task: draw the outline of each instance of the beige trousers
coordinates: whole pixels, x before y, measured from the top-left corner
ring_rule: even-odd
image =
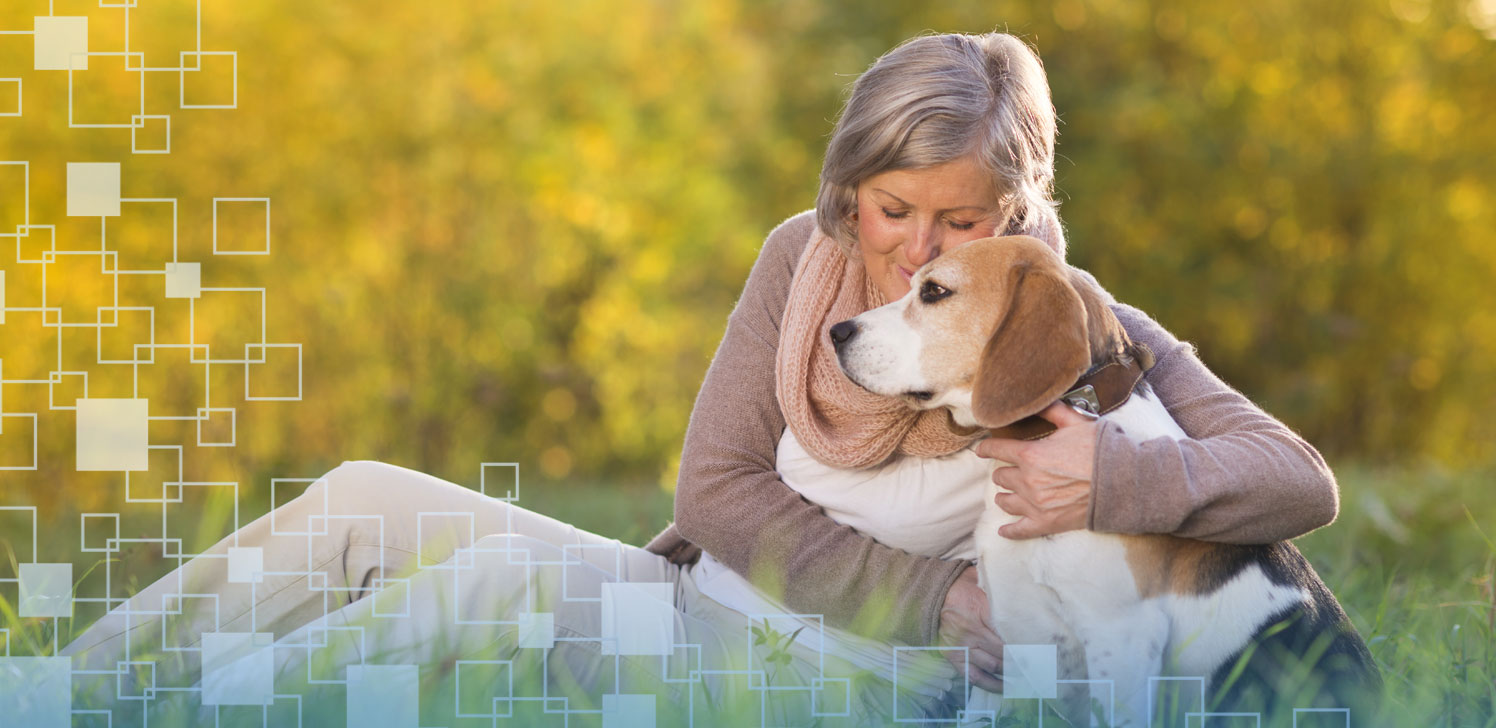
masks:
[[[374,717],[388,725],[863,725],[901,719],[949,715],[946,703],[895,692],[889,676],[872,675],[794,642],[777,662],[753,639],[752,620],[697,593],[690,571],[659,556],[414,470],[372,461],[349,461],[320,477],[301,495],[245,526],[116,607],[61,650],[74,661],[74,710],[110,711],[112,726],[150,725],[245,724],[354,725]]]

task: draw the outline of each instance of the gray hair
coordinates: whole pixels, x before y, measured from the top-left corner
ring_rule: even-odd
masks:
[[[1008,207],[1008,225],[997,234],[1026,234],[1042,240],[1064,257],[1066,244],[1053,197],[1055,116],[1047,80],[1037,53],[1017,38],[1000,32],[980,35],[950,34],[914,37],[885,54],[858,78],[832,133],[821,173],[816,206],[818,226],[850,257],[857,257],[856,188],[861,181],[886,171],[930,167],[970,155],[989,173]]]

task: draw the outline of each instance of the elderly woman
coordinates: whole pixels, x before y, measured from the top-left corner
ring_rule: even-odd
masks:
[[[1335,480],[1316,450],[1210,373],[1192,351],[1135,308],[1111,304],[1130,336],[1156,352],[1147,380],[1191,439],[1141,442],[1056,404],[1044,412],[1060,429],[1043,441],[975,440],[953,429],[943,412],[914,413],[899,402],[858,389],[839,374],[828,350],[828,326],[906,294],[914,269],[968,241],[1000,234],[1031,234],[1063,254],[1066,244],[1051,195],[1055,120],[1045,77],[1035,53],[1011,35],[920,36],[887,53],[858,79],[828,146],[816,208],[786,220],[767,237],[700,391],[684,442],[674,524],[641,550],[413,471],[369,461],[346,463],[315,482],[306,493],[245,527],[117,608],[63,650],[115,695],[115,665],[153,647],[169,653],[154,666],[154,685],[187,687],[164,703],[247,702],[332,680],[355,711],[366,694],[391,701],[389,688],[369,689],[373,665],[417,664],[424,671],[505,664],[514,684],[464,681],[462,705],[421,704],[422,723],[451,709],[473,716],[600,709],[614,716],[653,715],[666,726],[725,712],[778,724],[864,725],[875,719],[950,717],[965,701],[961,668],[972,683],[998,690],[1002,642],[986,624],[990,596],[977,587],[971,538],[989,476],[1004,488],[997,505],[1023,517],[1003,534],[1022,539],[1082,528],[1250,543],[1292,538],[1332,521],[1338,508]],[[201,644],[201,668],[178,659]]]
[[[683,449],[674,526],[649,545],[652,550],[686,554],[688,541],[739,573],[766,571],[780,575],[784,601],[794,610],[823,614],[832,625],[849,624],[866,603],[890,604],[884,636],[910,644],[946,643],[969,646],[973,681],[994,688],[1002,643],[984,624],[987,599],[965,561],[941,557],[962,548],[983,507],[980,488],[951,488],[916,477],[904,487],[926,501],[876,502],[884,491],[862,491],[844,512],[895,519],[883,529],[910,545],[901,550],[835,520],[781,480],[775,454],[808,451],[817,461],[842,468],[864,467],[895,455],[944,456],[967,446],[939,412],[916,416],[892,400],[857,390],[834,373],[825,331],[831,324],[905,295],[914,269],[967,241],[1002,234],[1031,234],[1064,255],[1065,242],[1052,197],[1055,121],[1045,76],[1034,52],[1010,35],[925,35],[887,53],[858,79],[828,145],[816,210],[787,219],[767,239],[700,392]],[[1310,445],[1209,372],[1188,344],[1181,343],[1136,308],[1112,304],[1131,339],[1147,344],[1158,356],[1146,379],[1191,439],[1138,442],[1058,404],[1044,412],[1060,429],[1049,439],[1028,443],[990,439],[975,444],[974,453],[1008,462],[991,476],[1011,493],[999,494],[999,506],[1025,518],[1004,530],[1009,538],[1028,538],[1080,528],[1123,533],[1166,533],[1221,542],[1262,543],[1296,537],[1332,521],[1337,511],[1337,486],[1324,461]]]

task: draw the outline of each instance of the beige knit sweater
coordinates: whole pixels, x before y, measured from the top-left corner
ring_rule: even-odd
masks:
[[[967,563],[915,555],[882,544],[834,520],[778,479],[774,455],[786,424],[775,399],[775,354],[792,275],[815,222],[812,210],[788,218],[770,234],[752,270],[698,394],[686,432],[675,499],[675,522],[645,547],[680,562],[693,559],[697,546],[756,582],[772,577],[787,606],[802,613],[823,614],[829,624],[845,628],[865,603],[892,604],[893,613],[880,637],[914,645],[935,645],[945,593]],[[1229,543],[1263,543],[1294,538],[1333,521],[1338,509],[1338,487],[1325,461],[1313,447],[1211,373],[1188,343],[1180,342],[1138,309],[1114,302],[1111,307],[1130,336],[1152,348],[1158,360],[1145,379],[1191,439],[1133,442],[1104,421],[1098,432],[1088,527],[1098,532],[1163,533]],[[988,598],[1003,599],[999,589]]]

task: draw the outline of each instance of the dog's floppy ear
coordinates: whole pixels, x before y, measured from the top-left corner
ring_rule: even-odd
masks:
[[[1007,311],[984,348],[973,386],[972,413],[977,422],[988,427],[1001,427],[1041,411],[1070,388],[1087,369],[1091,361],[1085,308],[1077,292],[1047,267],[1023,260],[1012,267],[1011,293]]]

